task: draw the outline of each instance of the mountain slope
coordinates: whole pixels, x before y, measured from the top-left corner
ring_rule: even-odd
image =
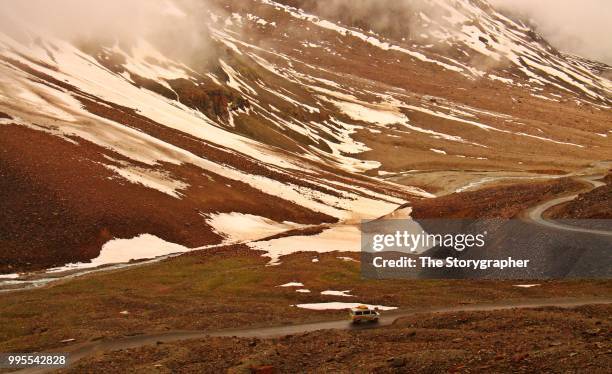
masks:
[[[130,40],[66,39],[47,33],[24,20],[16,21],[25,32],[19,37],[7,31],[0,35],[0,138],[2,149],[2,221],[0,270],[46,267],[95,258],[103,244],[113,237],[129,238],[146,232],[190,248],[239,240],[256,239],[269,233],[321,223],[350,222],[384,215],[407,201],[434,196],[421,188],[396,184],[382,179],[412,170],[569,170],[612,156],[609,137],[612,132],[610,81],[596,73],[609,68],[559,53],[525,25],[507,18],[482,1],[429,0],[408,11],[413,21],[406,28],[371,25],[356,15],[347,18],[306,1],[212,1],[205,13],[205,43],[194,45],[187,58],[143,36]],[[190,14],[178,11],[169,22],[187,22]]]

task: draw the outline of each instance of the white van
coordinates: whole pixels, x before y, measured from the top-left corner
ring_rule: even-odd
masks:
[[[358,323],[362,321],[371,322],[378,322],[380,315],[378,308],[372,309],[365,305],[361,305],[354,308],[351,308],[349,314],[350,318],[353,323]]]

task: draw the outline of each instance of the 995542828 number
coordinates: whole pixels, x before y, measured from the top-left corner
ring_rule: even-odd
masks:
[[[68,362],[68,355],[65,353],[0,353],[0,368],[17,368],[40,367],[49,367],[58,368],[65,367]]]

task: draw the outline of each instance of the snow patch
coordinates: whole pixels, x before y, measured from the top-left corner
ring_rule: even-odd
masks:
[[[225,237],[227,242],[242,242],[252,240],[256,240],[272,236],[286,231],[305,227],[305,225],[289,222],[280,223],[267,218],[255,215],[233,212],[231,213],[203,214],[207,218],[206,223],[212,227],[214,231]]]
[[[119,167],[111,165],[103,165],[108,169],[112,170],[131,183],[143,185],[143,186],[157,190],[170,196],[180,199],[182,195],[178,190],[183,190],[190,186],[189,184],[170,178],[169,172],[153,170],[136,166],[127,166]]]
[[[446,155],[447,153],[446,151],[433,148],[430,148],[431,151],[435,153]]]
[[[514,287],[525,288],[530,288],[540,286],[540,284],[520,284],[518,285],[514,285]]]
[[[380,310],[392,310],[399,309],[396,307],[392,307],[380,305],[373,305],[358,303],[332,302],[326,302],[322,303],[318,303],[298,304],[294,306],[305,309],[316,310],[341,310],[355,308],[363,305],[371,309],[377,308]]]
[[[49,270],[50,273],[71,270],[98,267],[103,265],[125,263],[136,260],[151,259],[172,254],[187,252],[192,249],[174,243],[168,242],[153,235],[147,234],[142,234],[130,239],[112,239],[104,244],[99,255],[87,263],[81,262],[68,264],[64,266],[55,268]]]
[[[297,235],[270,240],[247,243],[247,245],[253,249],[260,250],[267,252],[265,256],[271,257],[270,265],[278,265],[280,257],[301,251],[308,251],[321,253],[339,251],[359,252],[361,249],[361,234],[358,227],[350,225],[339,225],[333,226],[316,235],[307,235],[303,236]]]
[[[304,285],[302,283],[298,282],[291,282],[277,286],[278,287],[303,287]]]
[[[375,124],[383,125],[399,124],[407,121],[407,117],[398,111],[393,111],[390,107],[389,110],[385,110],[379,107],[371,106],[367,106],[351,102],[333,101],[333,104],[345,114],[354,120],[362,121]]]
[[[351,295],[349,294],[350,290],[339,291],[333,290],[327,290],[321,292],[321,295],[337,296],[348,297],[354,297],[354,295]]]

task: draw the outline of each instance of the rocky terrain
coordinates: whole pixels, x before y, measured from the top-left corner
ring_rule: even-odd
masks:
[[[133,372],[186,373],[225,371],[230,373],[320,372],[359,373],[388,373],[419,372],[428,373],[451,372],[463,373],[476,372],[574,372],[607,373],[611,363],[610,326],[610,306],[590,306],[569,310],[551,308],[521,310],[435,314],[417,314],[413,317],[400,319],[391,326],[373,330],[347,331],[321,331],[284,337],[277,339],[217,338],[167,344],[113,352],[79,362],[73,369],[65,371],[70,373],[128,370]]]
[[[608,279],[522,280],[428,279],[364,279],[360,262],[361,221],[384,218],[515,219],[573,244],[594,233],[577,226],[555,226],[551,219],[600,219],[598,243],[606,243],[611,216],[612,104],[611,66],[558,50],[518,16],[501,12],[483,0],[366,1],[362,0],[201,0],[77,2],[59,0],[52,5],[8,4],[0,11],[0,294],[0,352],[72,351],[131,338],[190,332],[201,339],[136,346],[130,349],[95,349],[63,372],[382,372],[607,372],[610,365],[610,306],[588,305],[569,310],[557,308],[431,313],[431,308],[557,300],[610,301],[612,283]],[[363,303],[412,315],[376,329],[328,329],[273,338],[201,337],[227,329],[290,326],[303,323],[331,323],[346,318],[346,307]],[[605,274],[606,257],[587,249],[562,245],[547,252],[564,275]],[[516,253],[537,253],[527,239]]]
[[[568,203],[552,208],[548,215],[549,217],[557,219],[588,219],[607,220],[612,219],[612,174],[608,174],[602,181],[603,185],[588,192],[580,194],[577,198]]]
[[[376,5],[353,7],[341,0],[327,7],[311,1],[210,0],[193,9],[189,1],[147,6],[158,36],[163,31],[173,42],[147,34],[61,34],[42,21],[35,25],[30,14],[7,8],[0,34],[0,100],[1,190],[0,272],[9,274],[107,258],[101,247],[115,239],[134,240],[133,244],[121,242],[138,260],[137,237],[153,235],[161,253],[245,241],[314,224],[354,222],[383,215],[406,203],[430,205],[422,199],[479,186],[481,180],[509,175],[534,181],[553,179],[611,157],[610,81],[602,75],[607,66],[559,52],[521,21],[498,12],[484,2],[435,0],[394,5],[393,12]]]
[[[300,252],[282,257],[282,265],[267,266],[270,260],[264,253],[241,245],[194,252],[144,266],[120,269],[63,280],[31,289],[2,293],[2,297],[10,302],[0,303],[0,337],[0,352],[67,350],[88,343],[102,342],[119,338],[172,331],[213,331],[236,328],[256,328],[270,326],[289,326],[297,323],[345,320],[346,310],[313,310],[294,306],[300,304],[348,302],[397,307],[400,312],[436,307],[468,306],[483,303],[498,303],[554,299],[607,298],[612,294],[611,284],[607,279],[578,280],[514,281],[433,279],[427,280],[374,280],[362,278],[359,254],[338,251],[322,253]],[[350,296],[324,295],[326,290],[350,290]],[[516,287],[523,284],[537,284],[532,287]],[[280,287],[296,282],[303,285]]]

